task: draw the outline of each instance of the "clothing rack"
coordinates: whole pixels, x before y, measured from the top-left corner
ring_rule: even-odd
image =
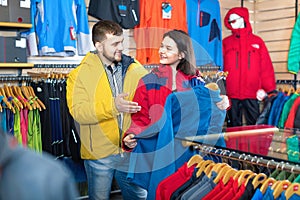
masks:
[[[297,78],[292,79],[294,80],[276,80],[276,84],[281,84],[292,85],[294,89],[297,89],[297,84],[300,84],[300,80],[297,80]],[[295,76],[297,76],[296,74]]]
[[[275,161],[274,159],[270,159],[262,157],[258,157],[257,155],[254,155],[242,153],[237,152],[232,150],[214,147],[212,146],[194,143],[191,143],[192,147],[196,150],[205,154],[208,154],[238,161],[245,162],[251,164],[262,166],[269,168],[275,168],[283,171],[287,171],[293,173],[300,174],[300,167],[296,164],[292,164],[287,162],[281,161]]]
[[[143,68],[150,69],[156,68],[160,65],[157,64],[149,64],[147,65],[142,65],[145,67]]]
[[[35,63],[34,68],[75,68],[79,65],[77,64],[36,64]]]
[[[210,71],[219,71],[221,69],[220,66],[210,65],[212,64],[209,64],[205,65],[197,66],[197,67],[201,72]]]
[[[32,77],[30,76],[24,76],[8,75],[0,75],[0,82],[4,82],[15,81],[31,81],[32,79]]]

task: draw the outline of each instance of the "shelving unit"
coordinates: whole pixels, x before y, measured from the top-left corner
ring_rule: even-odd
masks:
[[[7,22],[0,22],[0,31],[12,31],[17,32],[22,31],[28,29],[30,29],[32,26],[32,24],[25,23]],[[0,63],[0,68],[20,68],[20,70],[24,68],[33,68],[34,66],[34,64],[33,63],[29,63],[13,62],[9,62],[5,63]]]
[[[28,29],[32,27],[32,24],[21,23],[7,22],[0,22],[0,25],[1,29],[5,28],[20,29]]]

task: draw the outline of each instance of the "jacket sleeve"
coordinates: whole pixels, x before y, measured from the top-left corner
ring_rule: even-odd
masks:
[[[119,114],[115,106],[113,97],[111,95],[107,95],[110,89],[109,87],[101,87],[101,94],[95,91],[97,86],[88,87],[86,83],[85,85],[82,80],[78,75],[78,71],[76,71],[80,69],[75,69],[75,71],[70,73],[67,82],[67,104],[71,114],[75,120],[81,124],[96,124],[102,121],[108,120],[112,120]],[[95,83],[98,82],[93,80],[94,76],[89,76],[90,78],[89,83]],[[99,98],[94,96],[98,94]]]
[[[268,50],[263,41],[262,40],[260,45],[261,47],[261,87],[261,88],[265,90],[266,92],[270,92],[274,90],[276,90],[275,74],[273,66]]]
[[[85,2],[84,0],[77,0],[77,8],[76,12],[77,26],[77,32],[76,30],[77,38],[78,54],[80,55],[84,55],[90,51],[91,49],[92,51],[92,46],[89,33],[89,28],[88,19]]]
[[[141,79],[139,82],[137,89],[134,96],[133,101],[139,103],[137,104],[141,106],[141,111],[138,112],[131,115],[131,120],[132,118],[131,124],[129,128],[126,132],[125,135],[126,135],[129,133],[133,133],[137,135],[147,128],[148,125],[150,124],[151,120],[149,116],[148,93],[147,95],[146,85],[145,85],[143,80]]]

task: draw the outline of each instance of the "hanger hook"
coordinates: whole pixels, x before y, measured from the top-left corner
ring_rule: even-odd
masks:
[[[233,150],[231,153],[230,151],[229,157],[231,157],[233,153],[234,155],[235,152]]]
[[[253,156],[255,157],[252,157],[250,162],[253,163],[254,163],[255,159],[257,159],[257,156]]]
[[[269,168],[269,165],[273,160],[274,162],[273,158],[271,161],[270,159],[267,163],[267,168]]]

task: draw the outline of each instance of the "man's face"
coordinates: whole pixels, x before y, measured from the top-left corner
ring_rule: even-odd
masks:
[[[124,39],[123,35],[119,36],[114,35],[110,34],[106,34],[107,38],[106,40],[101,43],[99,47],[96,47],[98,51],[98,54],[104,64],[109,65],[113,62],[116,61],[118,62],[121,61],[121,57],[123,49],[124,49],[123,45],[123,41]]]

